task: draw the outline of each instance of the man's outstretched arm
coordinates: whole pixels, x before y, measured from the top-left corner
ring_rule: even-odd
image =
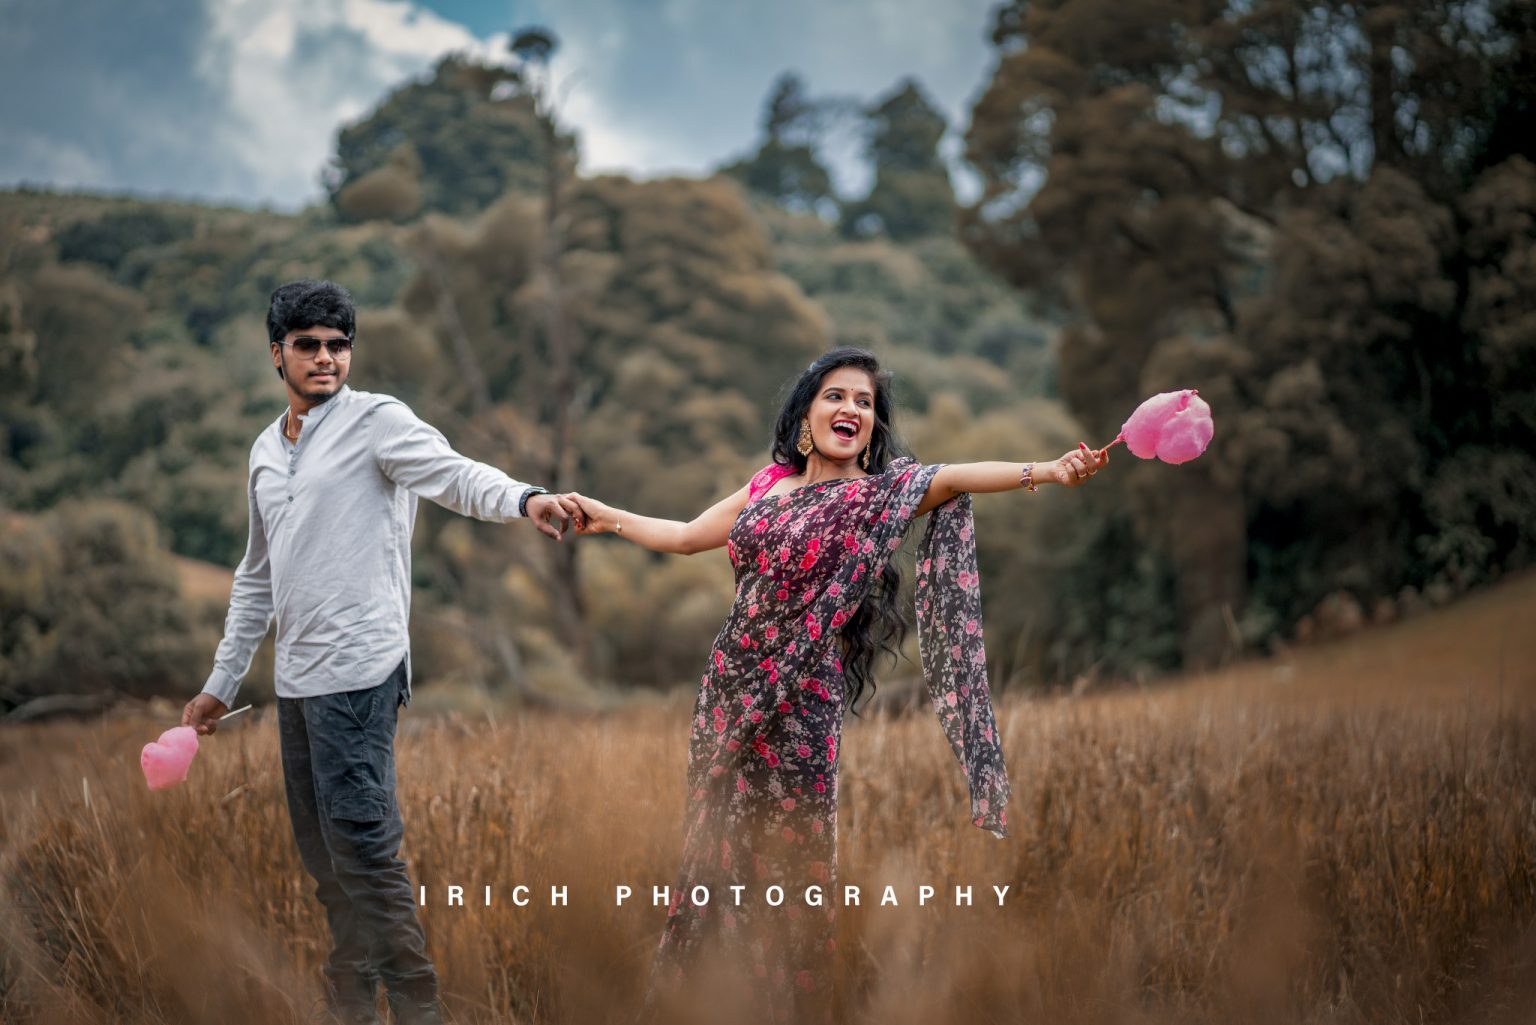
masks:
[[[567,515],[556,497],[512,478],[498,468],[457,453],[439,431],[419,418],[400,402],[383,403],[374,413],[375,456],[382,471],[392,480],[419,495],[460,514],[485,521],[503,522],[526,516],[545,534],[559,541],[567,525]]]

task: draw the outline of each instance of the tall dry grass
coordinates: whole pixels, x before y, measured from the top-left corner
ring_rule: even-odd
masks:
[[[1000,704],[1014,793],[1011,839],[1002,843],[965,824],[959,775],[930,714],[882,715],[851,724],[845,744],[841,882],[861,886],[865,904],[841,914],[838,977],[843,1019],[860,1022],[1536,1022],[1536,681],[1536,578],[1525,578],[1436,614],[1344,643],[1159,689]],[[151,795],[136,770],[137,749],[163,725],[138,718],[4,730],[0,768],[5,913],[0,971],[0,1019],[21,1024],[306,1022],[316,1001],[326,930],[289,835],[272,716],[207,741],[186,786]],[[625,1020],[634,1006],[665,910],[650,906],[649,886],[671,884],[678,854],[688,699],[587,717],[521,714],[431,719],[406,711],[398,744],[407,860],[430,897],[422,913],[450,1012],[459,1022],[593,1023]],[[976,906],[956,908],[947,897],[953,885],[973,885]],[[897,886],[900,907],[872,907],[884,885]],[[464,885],[469,906],[447,907],[447,885]],[[917,885],[935,884],[942,898],[917,908]],[[569,907],[548,906],[549,885],[568,887]],[[533,905],[513,907],[512,886],[531,886]],[[617,883],[637,891],[626,907],[613,906]],[[992,885],[1011,887],[1003,908],[990,897]]]

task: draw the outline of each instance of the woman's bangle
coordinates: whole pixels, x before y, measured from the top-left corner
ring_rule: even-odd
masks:
[[[622,534],[623,529],[622,524],[617,515],[615,515],[614,525],[613,529],[615,533]]]
[[[1020,486],[1030,492],[1037,492],[1037,486],[1033,479],[1033,475],[1034,463],[1027,463],[1023,465],[1020,477]]]

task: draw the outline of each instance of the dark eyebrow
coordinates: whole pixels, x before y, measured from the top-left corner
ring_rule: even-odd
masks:
[[[852,392],[858,397],[873,398],[873,393],[866,389],[857,389]],[[851,390],[838,386],[829,386],[821,393],[824,395],[834,391],[840,391]]]

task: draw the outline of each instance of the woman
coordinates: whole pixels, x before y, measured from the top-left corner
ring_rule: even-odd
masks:
[[[1079,486],[1109,461],[1084,448],[1049,462],[924,465],[896,454],[888,376],[864,350],[843,347],[818,358],[799,378],[778,416],[770,464],[743,487],[688,523],[644,517],[573,493],[580,534],[612,533],[656,551],[690,554],[725,546],[736,572],[736,600],[710,654],[695,708],[689,747],[689,794],[683,862],[651,980],[648,1004],[676,990],[697,998],[701,959],[717,959],[744,973],[764,1021],[804,1023],[825,1016],[831,986],[836,856],[837,764],[843,713],[863,692],[878,650],[895,650],[907,628],[895,602],[899,576],[892,557],[914,517],[932,513],[917,559],[916,599],[924,675],[944,729],[968,779],[974,823],[1003,837],[1008,784],[987,688],[969,492],[1002,491],[1046,483]],[[781,907],[769,906],[763,894],[775,884],[786,894]],[[808,886],[824,895],[818,906],[801,899]],[[694,905],[695,886],[708,888],[708,900]]]

